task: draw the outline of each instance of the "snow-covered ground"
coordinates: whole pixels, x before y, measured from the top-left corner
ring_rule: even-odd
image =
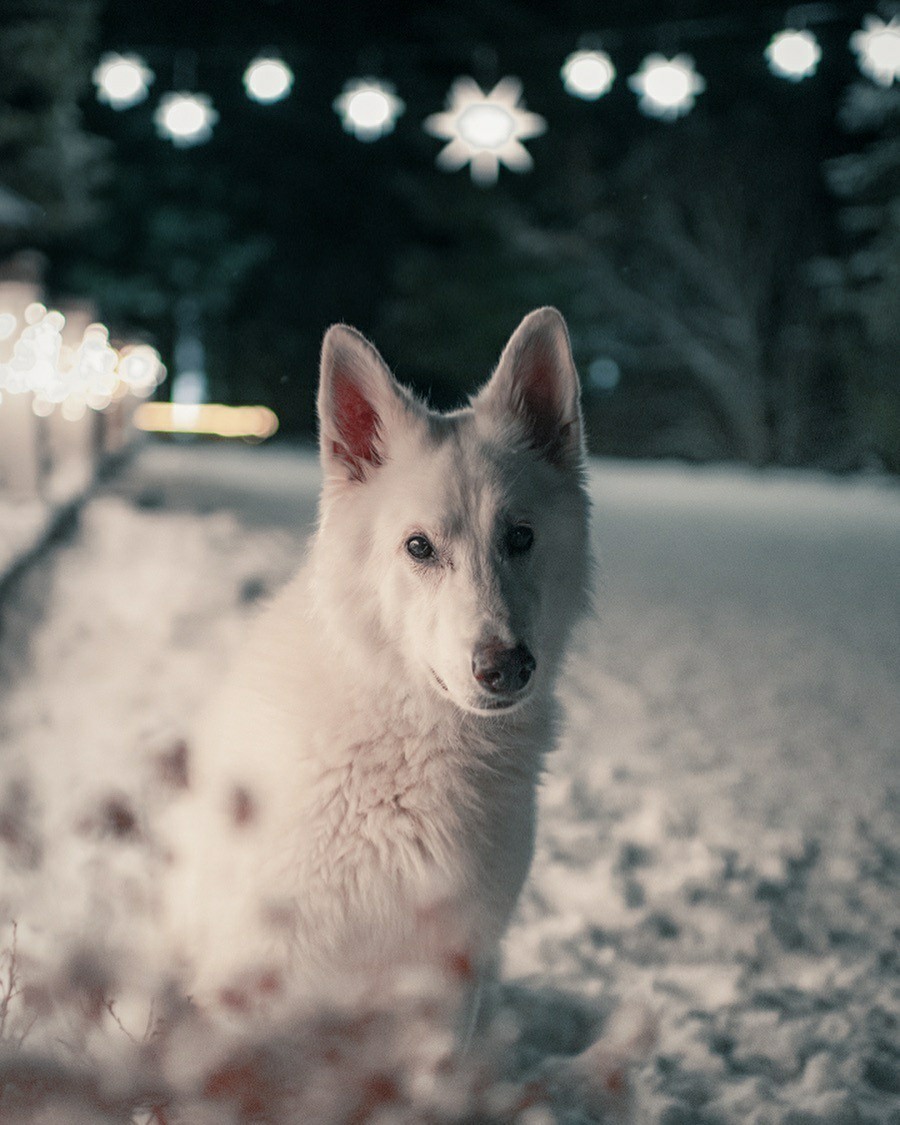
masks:
[[[657,1041],[634,1067],[632,1118],[639,1122],[780,1125],[900,1121],[900,865],[897,808],[900,785],[900,491],[890,482],[740,470],[595,462],[592,471],[599,572],[598,615],[581,633],[563,687],[569,723],[544,786],[538,855],[506,948],[498,1024],[518,1026],[513,1073],[587,1046],[613,1011],[653,1012]],[[134,466],[85,507],[78,532],[14,586],[0,612],[0,949],[0,1115],[38,1073],[50,1093],[66,1091],[73,1065],[92,1091],[100,1081],[109,1120],[124,1120],[125,1078],[91,1077],[86,1039],[117,1017],[128,1025],[127,999],[109,1012],[105,962],[88,953],[120,946],[153,914],[144,874],[154,810],[177,774],[177,740],[225,662],[256,602],[292,572],[314,513],[318,474],[314,455],[277,448],[147,446]],[[254,1119],[244,1069],[226,1071],[212,1094],[220,1121]],[[353,1120],[401,1121],[392,1085],[371,1085]],[[502,1109],[509,1086],[494,1088],[495,1120],[555,1121],[548,1108]],[[81,951],[53,987],[28,986],[29,975],[75,948]],[[76,1096],[58,1121],[98,1121],[98,1094],[78,1118]],[[17,982],[8,988],[15,917]],[[45,1069],[21,1074],[14,1067],[25,1056]],[[563,1111],[572,1122],[592,1119],[583,1106]]]
[[[69,463],[59,467],[50,479],[43,482],[42,496],[10,496],[0,489],[0,586],[46,542],[88,491],[93,473],[89,465]]]

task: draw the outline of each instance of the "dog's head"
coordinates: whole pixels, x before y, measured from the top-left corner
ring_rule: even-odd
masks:
[[[355,330],[340,325],[330,328],[323,345],[319,397],[320,447],[324,476],[320,530],[316,548],[318,578],[333,605],[340,602],[343,627],[380,655],[405,669],[422,690],[433,691],[467,712],[493,714],[510,710],[552,686],[568,633],[585,605],[588,573],[588,503],[583,483],[584,459],[578,382],[564,321],[557,311],[545,307],[528,315],[507,344],[494,374],[466,408],[449,414],[432,413],[394,380],[377,351]]]

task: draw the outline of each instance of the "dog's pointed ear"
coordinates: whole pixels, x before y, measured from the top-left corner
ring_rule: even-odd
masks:
[[[358,332],[349,326],[339,324],[331,326],[324,337],[321,355],[318,403],[320,454],[326,478],[362,482],[386,459],[389,430],[397,418],[412,408],[413,399],[394,379],[376,348]]]
[[[513,417],[522,429],[527,443],[550,463],[560,468],[577,468],[583,461],[583,444],[579,380],[572,356],[568,333],[563,317],[555,308],[543,307],[525,317],[506,345],[493,376],[473,401],[475,409]]]

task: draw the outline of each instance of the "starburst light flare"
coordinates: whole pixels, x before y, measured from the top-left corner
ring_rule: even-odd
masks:
[[[857,57],[858,66],[862,72],[878,84],[886,87],[891,86],[894,81],[900,80],[900,19],[893,18],[887,23],[875,16],[869,15],[863,19],[863,28],[850,35],[850,44]]]
[[[639,71],[629,78],[629,86],[639,97],[639,109],[647,115],[667,120],[674,120],[690,111],[694,106],[696,95],[703,92],[706,87],[705,80],[694,70],[694,61],[690,56],[681,54],[669,59],[660,54],[651,54],[645,58]]]
[[[525,110],[520,104],[522,83],[512,76],[501,79],[490,93],[486,94],[471,77],[461,77],[454,82],[449,92],[447,109],[425,119],[424,128],[428,133],[449,142],[436,157],[437,165],[447,171],[456,171],[469,162],[473,181],[482,185],[496,183],[501,162],[513,171],[528,171],[533,165],[533,159],[521,142],[545,133],[547,123],[542,116]]]
[[[345,84],[342,94],[333,102],[333,109],[341,116],[344,129],[362,141],[371,142],[393,131],[397,119],[405,111],[405,103],[396,95],[394,85],[372,79],[356,79]]]

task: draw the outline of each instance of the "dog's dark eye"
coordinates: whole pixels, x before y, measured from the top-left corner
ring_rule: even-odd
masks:
[[[406,549],[410,556],[418,560],[426,560],[434,557],[435,553],[434,548],[430,541],[423,535],[414,535],[407,540],[406,545]]]
[[[516,555],[525,553],[533,546],[534,536],[532,528],[526,524],[521,524],[511,527],[508,531],[506,537],[506,545],[509,555]]]

